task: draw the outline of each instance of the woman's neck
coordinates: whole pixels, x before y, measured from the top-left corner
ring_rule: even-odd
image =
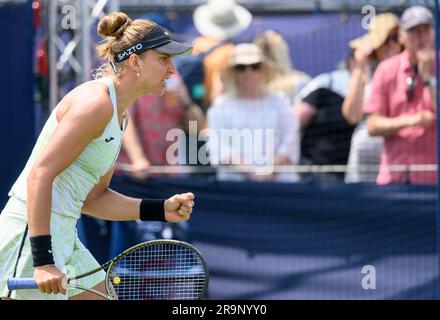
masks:
[[[142,95],[137,89],[137,88],[132,85],[133,81],[127,81],[127,79],[112,77],[112,80],[114,84],[115,88],[118,108],[118,113],[123,114],[128,107],[132,105],[135,101],[137,99]]]
[[[238,96],[240,99],[251,100],[256,100],[260,99],[264,97],[264,95],[260,93],[255,93],[257,94],[238,94]]]
[[[238,91],[237,96],[242,99],[248,99],[252,100],[259,99],[263,98],[266,94],[266,90],[263,88],[258,89],[257,87],[252,87],[254,88],[244,89],[238,89]]]

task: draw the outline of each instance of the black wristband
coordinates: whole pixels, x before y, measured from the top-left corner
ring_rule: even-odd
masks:
[[[141,203],[140,204],[140,220],[145,221],[166,221],[165,217],[165,213],[164,206],[165,199],[142,199]]]
[[[33,261],[33,266],[36,267],[46,265],[53,265],[54,261],[52,251],[51,235],[45,235],[41,236],[30,237],[31,250]]]

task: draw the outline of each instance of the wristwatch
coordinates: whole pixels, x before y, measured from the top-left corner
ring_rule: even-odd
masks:
[[[423,81],[424,86],[428,86],[435,87],[437,83],[437,81],[435,77],[431,77]]]

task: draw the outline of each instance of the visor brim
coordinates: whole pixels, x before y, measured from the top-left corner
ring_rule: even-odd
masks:
[[[173,56],[180,55],[180,56],[184,55],[188,55],[192,52],[193,48],[192,46],[187,45],[174,41],[172,41],[162,46],[153,49],[157,51],[164,54],[168,54]]]

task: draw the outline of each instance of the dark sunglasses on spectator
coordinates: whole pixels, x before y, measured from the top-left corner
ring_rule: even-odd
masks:
[[[393,35],[389,35],[386,39],[384,43],[388,44],[389,43],[392,41],[394,42],[398,42],[398,35],[396,34],[391,34]]]
[[[253,70],[259,70],[261,67],[261,63],[255,63],[253,64],[246,65],[244,64],[238,64],[233,67],[235,71],[242,72],[243,72],[249,67]]]

